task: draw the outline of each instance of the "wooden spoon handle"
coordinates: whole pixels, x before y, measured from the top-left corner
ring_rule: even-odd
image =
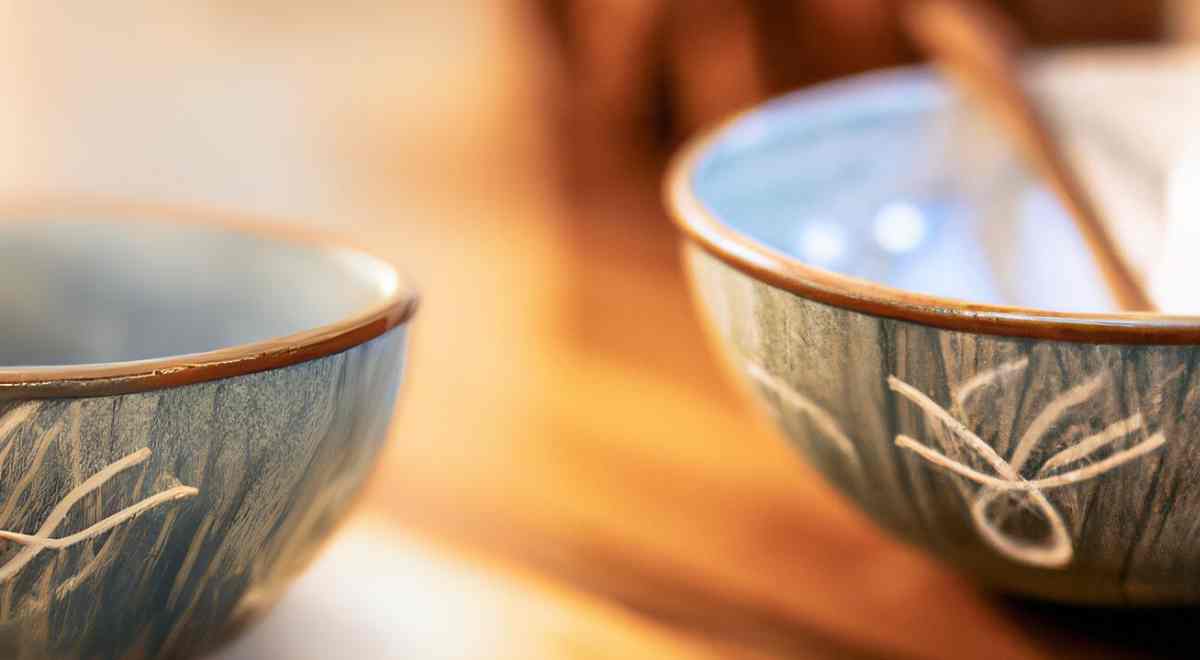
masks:
[[[1122,309],[1133,311],[1155,311],[1156,307],[1137,276],[1128,265],[1101,218],[1094,203],[1081,184],[1033,100],[1023,87],[1019,55],[1023,46],[1019,33],[1005,17],[974,2],[947,0],[920,0],[911,4],[905,16],[908,30],[916,42],[966,95],[981,105],[1010,137],[1027,160],[1047,181],[1069,213],[1101,271],[1112,296]]]

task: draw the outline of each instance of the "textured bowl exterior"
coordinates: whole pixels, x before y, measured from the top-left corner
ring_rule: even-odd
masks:
[[[178,387],[111,396],[0,402],[0,565],[0,658],[188,658],[210,650],[272,604],[288,581],[306,566],[347,510],[385,440],[403,364],[407,327],[401,326],[346,351],[276,369]]]
[[[933,327],[821,304],[755,279],[692,245],[685,252],[695,292],[730,357],[796,448],[836,487],[884,527],[1000,589],[1055,600],[1101,605],[1200,602],[1200,448],[1192,439],[1200,425],[1199,351],[1189,345],[1103,344],[1018,338]]]

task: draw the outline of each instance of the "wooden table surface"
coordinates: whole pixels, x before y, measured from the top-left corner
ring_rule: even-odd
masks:
[[[225,3],[183,3],[151,11],[152,43],[135,47],[105,19],[67,21],[50,6],[15,9],[0,31],[0,84],[21,91],[0,113],[0,134],[21,147],[0,155],[0,188],[69,188],[191,201],[322,219],[405,262],[425,293],[393,441],[348,528],[266,622],[224,653],[225,660],[272,657],[453,658],[961,658],[1130,657],[1189,652],[1195,611],[1093,611],[1020,603],[981,592],[964,579],[877,531],[808,469],[728,382],[699,329],[678,267],[677,244],[651,195],[571,199],[562,194],[546,109],[557,73],[518,4],[463,1],[379,14],[366,10],[344,16],[264,2],[259,16]],[[96,82],[96,52],[104,52],[110,76]]]

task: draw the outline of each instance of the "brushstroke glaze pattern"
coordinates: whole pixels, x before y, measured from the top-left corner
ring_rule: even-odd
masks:
[[[65,658],[187,658],[210,649],[270,606],[288,581],[303,569],[341,518],[371,468],[385,437],[403,365],[406,328],[402,326],[350,350],[278,369],[168,389],[102,397],[0,402],[0,657],[20,659]]]
[[[1078,343],[984,334],[921,325],[819,303],[752,278],[697,247],[688,246],[687,259],[698,298],[728,350],[786,434],[827,479],[885,527],[1002,589],[1063,601],[1117,605],[1200,601],[1200,482],[1200,445],[1193,439],[1200,426],[1200,353],[1192,346]]]

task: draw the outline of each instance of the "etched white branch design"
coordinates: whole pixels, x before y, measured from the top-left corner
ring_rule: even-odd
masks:
[[[766,372],[761,366],[747,361],[745,367],[752,378],[776,394],[780,399],[805,415],[812,421],[815,427],[850,464],[858,477],[862,477],[862,466],[858,451],[848,435],[829,412],[784,382]]]
[[[14,577],[41,552],[46,549],[61,550],[98,536],[134,519],[142,514],[168,502],[193,497],[199,493],[198,488],[182,485],[173,487],[148,497],[101,520],[81,531],[61,537],[52,536],[67,517],[75,505],[119,474],[148,460],[152,455],[150,448],[143,448],[113,462],[70,490],[55,506],[34,534],[27,534],[0,529],[0,539],[25,546],[20,551],[0,567],[0,584]],[[23,476],[9,497],[4,513],[10,512],[15,504],[16,496],[25,490],[36,475],[49,444],[60,434],[62,425],[59,421],[39,439],[33,465]],[[0,437],[6,441],[0,452],[0,468],[4,465],[12,446],[11,433],[40,406],[35,402],[12,409],[0,421]]]
[[[989,545],[1011,559],[1039,567],[1058,568],[1069,564],[1074,554],[1072,540],[1061,514],[1046,497],[1044,491],[1074,485],[1092,479],[1161,448],[1167,442],[1162,432],[1157,431],[1126,448],[1115,451],[1096,462],[1068,469],[1121,439],[1145,429],[1145,421],[1141,411],[1116,422],[1049,457],[1032,475],[1024,476],[1023,469],[1031,454],[1062,415],[1070,409],[1087,401],[1102,389],[1107,377],[1101,374],[1056,396],[1034,419],[1018,441],[1007,461],[963,423],[923,393],[893,375],[886,379],[891,390],[916,405],[930,419],[941,423],[949,432],[944,442],[973,453],[991,468],[992,474],[985,473],[947,456],[948,447],[939,451],[903,434],[896,435],[895,444],[934,465],[980,486],[971,497],[971,516],[977,530]],[[1049,525],[1050,535],[1046,541],[1031,542],[1006,532],[991,511],[992,502],[1004,495],[1016,495]],[[975,392],[1007,375],[1023,371],[1029,362],[1022,358],[978,374],[958,388],[952,396],[960,408]]]

